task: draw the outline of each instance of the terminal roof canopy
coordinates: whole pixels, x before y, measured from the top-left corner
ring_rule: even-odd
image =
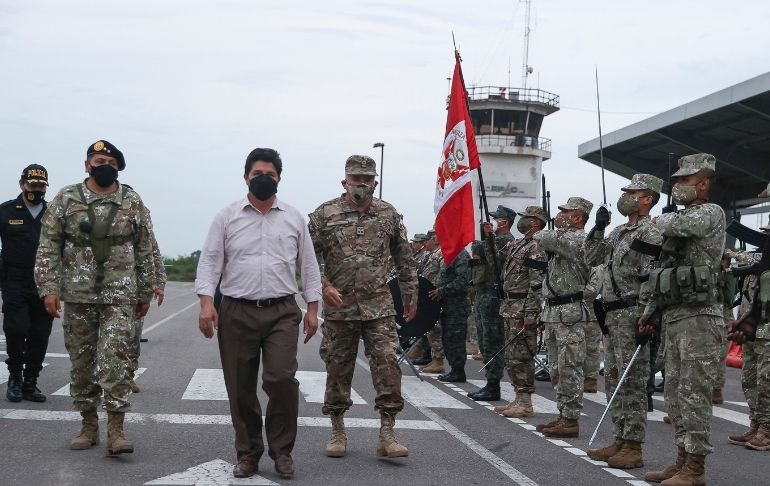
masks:
[[[603,136],[604,165],[607,170],[627,178],[638,172],[651,173],[668,180],[668,154],[673,153],[672,171],[676,171],[676,159],[684,155],[701,152],[711,153],[717,158],[716,175],[717,181],[711,195],[713,201],[725,207],[745,207],[756,203],[755,196],[765,188],[770,177],[770,73],[766,73]],[[600,166],[599,141],[597,137],[578,146],[578,157]]]

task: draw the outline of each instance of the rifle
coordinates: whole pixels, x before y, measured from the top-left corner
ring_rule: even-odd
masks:
[[[763,302],[763,298],[760,298],[765,292],[762,284],[768,285],[764,274],[770,271],[770,237],[766,236],[762,246],[762,257],[759,263],[754,266],[760,281],[750,311],[728,325],[728,339],[735,341],[741,345],[745,340],[754,341],[756,336],[756,330],[759,324],[767,318],[767,302]]]

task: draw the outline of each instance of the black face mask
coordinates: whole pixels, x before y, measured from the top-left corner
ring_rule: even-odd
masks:
[[[103,188],[108,188],[117,180],[118,174],[118,170],[108,164],[92,167],[91,168],[89,175],[93,178],[97,185]]]
[[[23,196],[26,202],[32,205],[36,205],[40,204],[44,201],[45,195],[45,191],[25,191]]]
[[[265,201],[267,200],[277,193],[277,181],[267,174],[259,174],[250,180],[249,187],[249,192],[260,201]]]

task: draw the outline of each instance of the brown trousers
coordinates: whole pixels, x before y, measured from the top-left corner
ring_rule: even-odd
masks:
[[[299,401],[299,384],[295,377],[297,362],[298,323],[302,321],[302,313],[295,301],[291,299],[269,307],[260,307],[225,297],[220,308],[218,335],[220,355],[233,425],[235,430],[235,445],[238,461],[248,456],[258,460],[264,451],[262,435],[262,411],[257,396],[257,386],[260,358],[261,354],[263,364],[262,387],[268,397],[265,422],[269,456],[274,459],[279,455],[291,453],[296,439]]]

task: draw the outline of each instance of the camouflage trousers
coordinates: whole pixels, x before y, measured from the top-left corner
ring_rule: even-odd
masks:
[[[754,342],[747,341],[743,346],[743,357],[744,361],[741,378],[742,386],[749,408],[750,419],[766,427],[770,427],[770,340],[757,338]]]
[[[724,388],[726,381],[725,373],[726,369],[726,358],[728,353],[729,343],[726,338],[727,336],[726,322],[725,325],[721,326],[722,342],[723,344],[720,350],[720,361],[717,370],[717,374],[715,380],[714,388],[720,390]]]
[[[587,380],[589,378],[598,379],[599,374],[600,356],[599,350],[601,337],[602,336],[600,328],[597,321],[592,320],[585,323],[586,351],[586,356],[584,364],[584,376]]]
[[[468,335],[467,340],[472,344],[480,345],[479,330],[481,323],[476,317],[476,307],[472,305],[471,310],[469,317],[468,326]]]
[[[579,321],[571,324],[550,322],[546,324],[548,343],[549,368],[555,372],[559,381],[556,387],[557,406],[562,416],[568,419],[578,420],[582,409],[582,402],[584,382],[584,365],[586,353],[585,321]],[[555,361],[554,365],[550,365],[552,357]],[[550,350],[553,344],[554,351]]]
[[[441,324],[437,322],[431,329],[427,334],[427,340],[431,350],[431,357],[434,359],[439,359],[443,360],[445,357],[442,341],[442,331]]]
[[[144,317],[137,317],[133,320],[132,333],[133,331],[132,344],[129,350],[129,358],[131,362],[131,371],[135,373],[138,368],[138,361],[140,354],[140,342],[144,321]]]
[[[401,392],[401,370],[397,363],[396,348],[398,341],[394,319],[389,317],[365,321],[344,321],[326,320],[322,326],[323,337],[320,347],[320,355],[326,365],[327,377],[324,404],[322,410],[324,414],[341,414],[352,405],[351,388],[359,344],[359,339],[363,339],[365,354],[370,364],[372,382],[376,392],[375,409],[384,412],[395,414],[403,409],[404,401]]]
[[[639,352],[628,374],[609,411],[615,430],[615,438],[639,442],[644,442],[645,438],[647,406],[647,382],[649,374],[649,366],[650,356],[649,345],[645,345]],[[636,349],[635,336],[635,327],[642,310],[637,307],[633,307],[609,312],[606,317],[606,322],[610,332],[604,349],[611,349],[613,361],[609,366],[605,363],[605,377],[615,382],[606,390],[609,398],[614,391],[619,378],[627,366]]]
[[[613,368],[617,368],[617,360],[616,362],[614,351],[610,341],[610,335],[603,336],[604,346],[604,375],[605,391],[608,401],[612,392],[617,385],[619,377],[612,374],[610,372]]]
[[[500,315],[500,299],[495,295],[477,293],[476,297],[475,314],[477,324],[479,348],[485,363],[504,346],[504,320]],[[485,369],[485,379],[490,380],[501,380],[505,363],[504,353],[500,353]]]
[[[80,411],[95,410],[102,402],[107,411],[126,412],[130,407],[128,400],[130,393],[131,364],[129,357],[133,334],[134,305],[107,305],[72,303],[65,303],[62,323],[65,346],[69,353],[71,365],[71,377],[70,392],[74,402],[74,408]]]
[[[722,348],[725,344],[723,340],[724,321],[721,316],[696,315],[691,317],[671,322],[666,322],[666,345],[665,354],[666,384],[664,393],[667,409],[675,428],[675,444],[680,447],[684,447],[688,453],[702,455],[709,454],[714,450],[710,440],[710,424],[712,413],[711,397]]]
[[[442,338],[442,343],[447,360],[452,369],[457,370],[463,370],[467,361],[466,346],[468,319],[470,312],[470,306],[466,305],[461,305],[457,306],[445,306],[442,311],[441,316]]]
[[[537,352],[537,330],[534,326],[521,333],[512,344],[505,349],[505,361],[508,368],[508,374],[513,387],[517,394],[522,393],[533,394],[535,390],[535,368],[533,358]],[[505,318],[505,342],[507,343],[522,330],[524,321],[523,300],[520,306],[520,311],[513,316]]]

